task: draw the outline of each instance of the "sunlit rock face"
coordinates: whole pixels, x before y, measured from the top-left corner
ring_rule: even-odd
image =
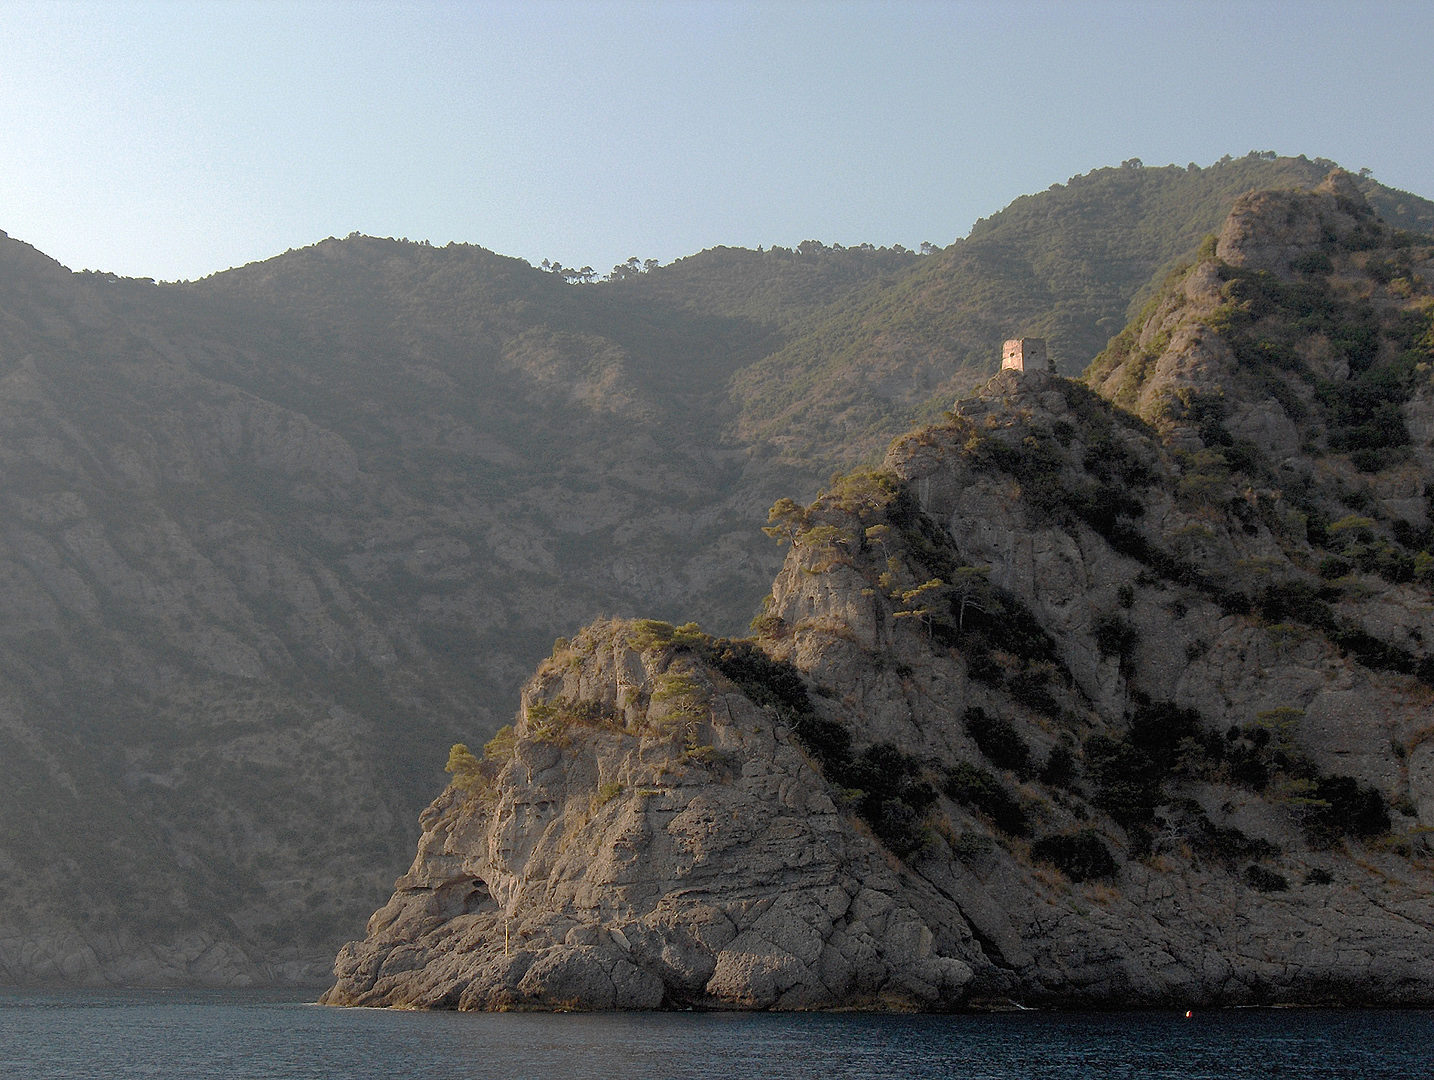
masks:
[[[660,1006],[818,1008],[852,1004],[951,1007],[962,1001],[978,952],[957,913],[943,910],[933,889],[904,886],[900,864],[834,804],[829,786],[791,735],[719,672],[679,649],[635,646],[633,623],[593,625],[546,664],[524,694],[525,713],[511,746],[488,758],[466,790],[456,785],[425,812],[418,856],[389,904],[371,918],[366,940],[348,946],[338,961],[339,982],[324,999],[331,1003],[510,1008],[654,1008]]]

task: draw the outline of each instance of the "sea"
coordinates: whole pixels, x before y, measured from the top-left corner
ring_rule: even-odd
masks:
[[[118,991],[0,993],[0,1078],[296,1080],[427,1078],[512,1080],[666,1078],[942,1078],[946,1080],[1029,1080],[1033,1078],[1180,1078],[1328,1078],[1421,1080],[1434,1077],[1434,1011],[1273,1009],[1067,1013],[1032,1011],[978,1015],[762,1014],[681,1012],[604,1014],[458,1013],[349,1009],[318,1006],[293,991]]]

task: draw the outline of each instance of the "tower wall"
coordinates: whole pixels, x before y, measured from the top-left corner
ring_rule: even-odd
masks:
[[[1023,371],[1049,370],[1045,339],[1031,338],[1007,339],[1003,345],[1002,368]]]

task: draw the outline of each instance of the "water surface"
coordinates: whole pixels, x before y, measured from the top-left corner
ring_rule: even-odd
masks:
[[[577,1014],[465,1014],[336,1009],[310,1005],[290,991],[0,993],[0,1077],[20,1080],[142,1078],[305,1080],[401,1078],[459,1080],[726,1078],[942,1078],[946,1080],[1025,1080],[1029,1078],[1302,1078],[1415,1079],[1434,1076],[1434,1011],[1237,1010],[1198,1012],[1188,1020],[1180,1012],[1054,1013],[942,1016],[906,1016],[695,1013]]]

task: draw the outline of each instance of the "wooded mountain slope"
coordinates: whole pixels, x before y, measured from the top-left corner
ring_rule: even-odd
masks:
[[[1161,218],[1159,191],[1179,179],[1214,207],[1240,187],[1296,181],[1310,163],[1252,158],[1199,170],[1112,169],[1019,202],[940,255],[867,248],[717,249],[626,279],[581,286],[477,247],[413,244],[354,235],[192,283],[165,285],[69,271],[19,241],[0,236],[0,738],[8,783],[0,787],[0,979],[152,982],[321,979],[339,942],[354,934],[406,860],[450,742],[480,739],[513,713],[520,683],[557,637],[602,614],[692,618],[723,634],[745,627],[780,562],[759,526],[776,496],[810,497],[829,470],[861,459],[923,412],[966,363],[985,363],[1008,328],[1039,329],[1055,294],[1024,271],[1009,281],[994,273],[1002,235],[1014,263],[1098,264],[1113,286],[1061,294],[1071,324],[1095,326],[1131,301],[1150,274],[1215,226]],[[888,334],[870,349],[827,333],[856,317]],[[964,346],[896,354],[881,342],[936,340],[945,324]],[[1375,188],[1417,224],[1434,219],[1425,201]],[[1151,204],[1133,227],[1127,204],[1101,195],[1117,188]],[[1080,362],[1076,345],[1058,346],[1065,363]]]
[[[1221,224],[1235,197],[1248,190],[1312,186],[1322,179],[1333,163],[1255,153],[1205,168],[1146,168],[1134,161],[1075,177],[1040,194],[1025,196],[973,228],[971,234],[895,280],[880,279],[809,319],[783,348],[741,372],[734,383],[742,411],[739,429],[747,439],[769,439],[793,460],[815,462],[860,451],[875,462],[889,441],[917,419],[933,420],[981,374],[998,367],[1000,342],[1012,336],[1044,336],[1058,370],[1073,375],[1122,328],[1165,272]],[[1361,183],[1374,209],[1398,228],[1434,233],[1434,203],[1366,181]]]

